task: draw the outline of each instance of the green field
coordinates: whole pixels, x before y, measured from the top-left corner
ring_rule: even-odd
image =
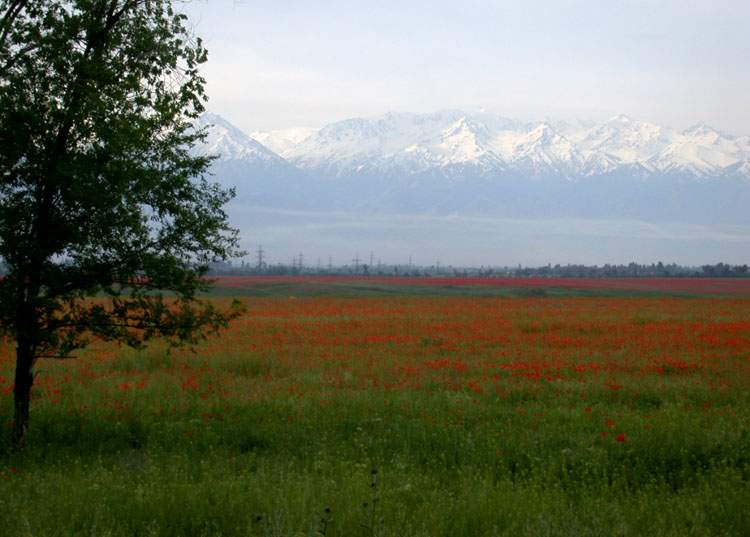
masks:
[[[27,450],[19,453],[9,450],[13,359],[12,341],[0,346],[0,415],[3,425],[0,449],[0,533],[3,537],[90,536],[535,536],[748,536],[750,526],[750,298],[660,295],[652,293],[481,290],[437,289],[349,284],[345,290],[292,284],[218,293],[239,295],[249,309],[227,332],[194,349],[168,353],[158,345],[142,352],[97,343],[74,360],[41,362],[38,369]]]

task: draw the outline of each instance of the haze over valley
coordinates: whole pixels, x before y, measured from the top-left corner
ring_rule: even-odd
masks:
[[[209,132],[202,152],[219,156],[212,169],[218,182],[236,187],[237,195],[229,210],[249,249],[261,242],[283,262],[299,251],[307,251],[310,258],[332,255],[342,262],[375,249],[384,260],[397,263],[414,254],[426,262],[488,264],[655,261],[661,259],[695,265],[719,259],[737,263],[744,262],[750,235],[750,137],[722,132],[702,123],[680,130],[620,115],[602,122],[584,120],[527,122],[482,111],[445,110],[427,114],[397,113],[333,122],[319,129],[295,128],[245,133],[221,116],[206,113],[199,122]]]

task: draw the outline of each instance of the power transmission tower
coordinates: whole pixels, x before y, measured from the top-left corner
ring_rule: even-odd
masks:
[[[358,253],[357,253],[352,261],[354,266],[354,273],[356,274],[359,272],[359,268],[360,260]]]
[[[257,271],[260,272],[263,270],[264,266],[264,251],[262,245],[259,245],[257,252]]]
[[[332,272],[333,265],[332,264],[332,256],[329,255],[328,258],[328,271],[331,272]]]

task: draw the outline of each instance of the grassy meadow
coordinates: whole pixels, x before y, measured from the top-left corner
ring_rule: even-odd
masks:
[[[157,343],[143,352],[96,342],[75,360],[38,363],[27,450],[19,454],[9,449],[14,359],[12,341],[0,342],[0,535],[10,537],[281,536],[748,536],[750,525],[750,282],[624,286],[613,284],[494,286],[468,282],[318,281],[289,278],[258,283],[250,279],[221,281],[213,301],[241,297],[248,310],[229,330],[191,350],[168,351]]]

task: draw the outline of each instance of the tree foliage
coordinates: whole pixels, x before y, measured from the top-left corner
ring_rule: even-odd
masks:
[[[240,309],[220,311],[196,296],[209,285],[203,277],[207,263],[236,255],[237,232],[229,226],[222,206],[234,195],[207,180],[210,157],[197,155],[193,148],[205,134],[191,127],[205,107],[204,81],[198,69],[208,56],[201,40],[191,37],[185,16],[176,12],[168,0],[0,0],[0,259],[7,273],[0,281],[0,331],[17,341],[16,426],[21,437],[26,427],[18,396],[33,382],[33,365],[39,357],[67,357],[94,336],[138,346],[158,335],[174,343],[190,342],[226,324]]]

